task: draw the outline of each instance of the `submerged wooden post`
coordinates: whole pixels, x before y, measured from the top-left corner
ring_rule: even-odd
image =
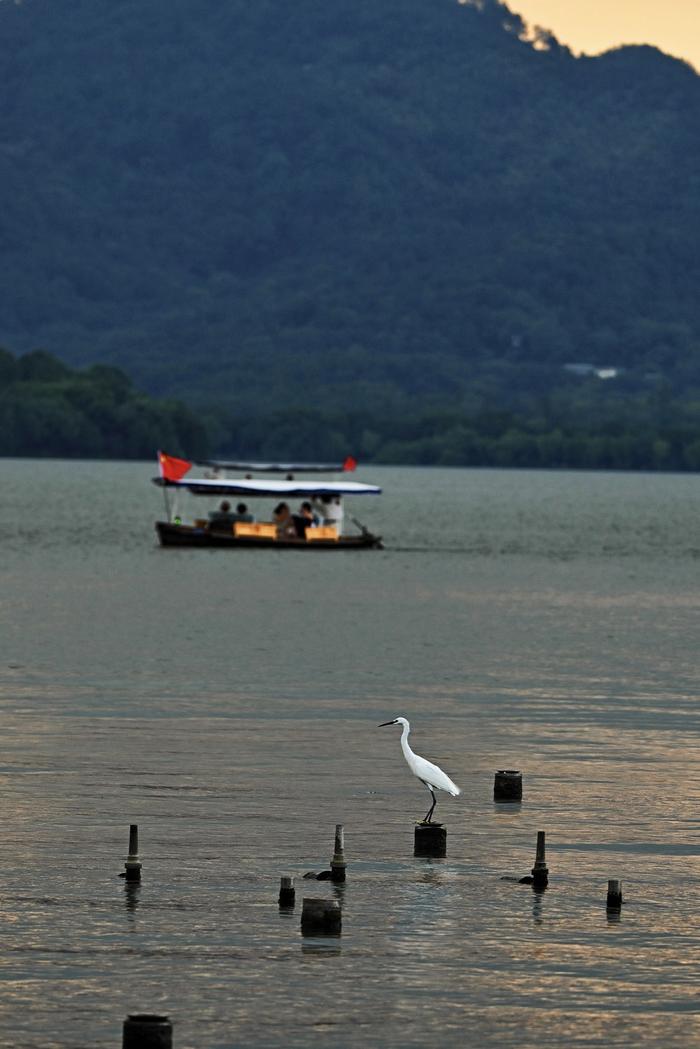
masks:
[[[132,1014],[124,1021],[123,1032],[122,1049],[172,1049],[172,1024],[168,1016],[156,1014]]]
[[[281,880],[279,896],[279,906],[282,908],[289,907],[293,907],[295,903],[295,896],[294,879],[291,877],[286,877],[282,876]]]
[[[622,903],[622,882],[619,880],[614,880],[610,879],[608,883],[606,906],[608,910],[620,910]]]
[[[128,857],[125,863],[125,876],[127,881],[140,881],[142,865],[138,856],[138,825],[130,824]]]
[[[303,935],[313,936],[320,935],[340,935],[342,926],[342,914],[340,905],[337,900],[333,900],[314,898],[304,898],[302,905],[301,927]]]
[[[537,831],[537,840],[535,864],[531,872],[533,880],[533,888],[545,888],[548,883],[548,870],[545,860],[545,831]]]
[[[515,802],[522,800],[522,775],[520,771],[514,770],[500,770],[495,773],[494,782],[494,801],[499,802]]]
[[[344,852],[344,828],[342,824],[337,824],[335,830],[335,835],[334,854],[330,864],[331,868],[331,880],[335,883],[345,882],[346,878],[346,864]]]
[[[414,857],[430,857],[441,858],[446,856],[447,831],[443,824],[437,823],[421,823],[415,825],[414,840]]]

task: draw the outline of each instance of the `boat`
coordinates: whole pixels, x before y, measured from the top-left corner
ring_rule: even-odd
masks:
[[[349,534],[329,518],[319,524],[304,526],[295,515],[295,526],[284,529],[272,519],[272,511],[266,511],[270,519],[238,520],[222,523],[212,520],[211,515],[194,517],[191,523],[184,522],[178,511],[176,500],[181,491],[196,497],[222,498],[228,500],[257,499],[322,501],[337,507],[345,497],[380,495],[381,487],[354,481],[309,479],[298,478],[298,473],[343,472],[354,470],[356,463],[351,457],[341,464],[301,463],[241,463],[218,460],[184,460],[158,452],[159,474],[152,482],[163,489],[167,520],[157,520],[155,527],[162,547],[199,547],[229,549],[263,548],[325,551],[383,549],[381,537],[370,531],[354,517],[350,518],[358,531]],[[253,472],[285,473],[284,479],[254,478]],[[231,469],[247,470],[245,477],[232,479],[224,475]],[[197,477],[187,476],[194,465],[205,467],[206,475]]]

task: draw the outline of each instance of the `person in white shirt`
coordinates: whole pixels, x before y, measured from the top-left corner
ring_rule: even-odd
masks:
[[[325,495],[321,497],[321,508],[322,524],[336,527],[339,535],[343,533],[344,509],[341,496],[333,496]]]

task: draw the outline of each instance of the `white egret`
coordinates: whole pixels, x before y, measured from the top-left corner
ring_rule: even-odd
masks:
[[[436,805],[435,788],[444,791],[455,797],[461,794],[460,789],[439,767],[413,752],[408,743],[408,737],[410,730],[410,725],[407,719],[401,716],[378,726],[399,724],[403,726],[401,741],[402,750],[407,763],[413,774],[421,781],[431,794],[432,798],[432,804],[422,823],[430,823]]]

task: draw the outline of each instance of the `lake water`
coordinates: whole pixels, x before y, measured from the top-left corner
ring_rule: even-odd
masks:
[[[327,1047],[700,1047],[700,953],[698,949],[700,822],[698,629],[700,625],[700,481],[692,476],[366,468],[356,478],[384,485],[384,497],[357,501],[357,516],[385,536],[386,550],[332,554],[166,550],[156,548],[153,524],[163,505],[149,465],[2,461],[0,617],[1,789],[3,818],[0,971],[0,1045],[17,1049],[118,1047],[127,1012],[167,1012],[175,1022],[175,1049],[321,1049]],[[431,800],[403,762],[397,728],[376,725],[400,714],[411,719],[414,750],[439,763],[464,790],[460,799],[440,794],[436,814],[448,827],[447,859],[414,859],[412,830]],[[340,939],[303,939],[299,920],[303,895],[341,898],[344,928]],[[299,880],[304,871],[327,868],[337,822],[345,825],[348,880],[344,887]],[[529,874],[539,829],[546,830],[550,885],[544,894],[501,877]],[[523,805],[494,805],[492,776],[499,767],[523,770]],[[121,880],[130,823],[139,823],[143,882],[134,889]],[[276,898],[282,874],[298,878],[296,911],[280,914]],[[607,878],[622,878],[625,901],[620,916],[605,913]]]

